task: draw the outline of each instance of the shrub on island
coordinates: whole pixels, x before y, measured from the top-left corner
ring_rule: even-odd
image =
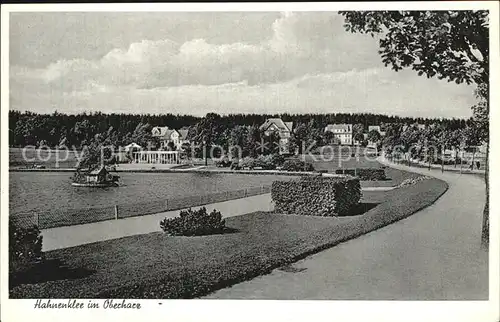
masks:
[[[361,196],[361,190],[359,178],[349,177],[340,178],[324,177],[306,177],[289,181],[274,181],[271,190],[271,197],[275,204],[275,211],[279,213],[304,215],[327,216],[334,216],[346,214],[355,206],[359,203]]]
[[[160,222],[160,226],[163,231],[169,235],[174,236],[199,236],[224,233],[225,228],[225,221],[219,211],[214,210],[209,214],[204,206],[202,208],[195,210],[190,209],[181,211],[179,217],[169,218],[165,218]]]

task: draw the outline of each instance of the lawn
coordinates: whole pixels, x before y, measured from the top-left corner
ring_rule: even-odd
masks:
[[[24,276],[12,277],[10,284],[10,298],[192,298],[204,295],[221,288],[264,274],[314,253],[406,217],[431,204],[447,190],[446,182],[435,179],[429,179],[407,187],[385,192],[364,193],[362,203],[357,212],[367,211],[363,214],[343,217],[325,217],[286,215],[259,212],[226,219],[226,223],[232,232],[226,234],[198,237],[171,237],[158,233],[128,237],[48,252],[45,266]]]

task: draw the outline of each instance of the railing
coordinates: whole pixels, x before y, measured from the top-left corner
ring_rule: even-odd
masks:
[[[68,209],[64,209],[45,212],[35,212],[15,213],[9,214],[10,221],[17,226],[26,228],[37,226],[42,229],[90,223],[109,220],[115,220],[164,212],[199,206],[236,199],[268,193],[271,189],[270,185],[258,187],[212,193],[211,194],[190,196],[155,200],[142,202],[123,204],[94,208]]]

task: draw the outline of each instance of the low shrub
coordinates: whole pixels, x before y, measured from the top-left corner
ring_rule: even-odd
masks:
[[[337,174],[344,174],[352,176],[356,176],[362,181],[378,181],[387,180],[385,172],[386,171],[382,168],[357,168],[355,169],[338,169],[334,172]]]
[[[348,177],[344,178],[320,177],[306,177],[289,181],[276,181],[272,183],[271,196],[275,204],[275,211],[280,213],[304,215],[327,216],[332,216],[341,215],[347,213],[351,208],[359,203],[361,196],[361,190],[359,178]]]
[[[38,227],[34,226],[31,228],[22,228],[11,222],[9,224],[9,270],[12,272],[21,271],[30,266],[35,262],[41,260],[43,256],[42,249],[42,245],[43,237]]]
[[[260,168],[266,170],[273,170],[277,167],[282,165],[284,161],[284,157],[280,155],[274,154],[268,155],[260,155],[256,158],[248,157],[243,158],[239,163],[241,168],[250,168],[248,169]]]
[[[386,180],[386,176],[385,171],[384,169],[376,168],[358,168],[357,170],[356,168],[357,175],[361,181],[379,181]]]
[[[233,160],[230,167],[231,170],[240,170],[241,168],[241,167],[238,160]]]
[[[283,163],[282,168],[282,170],[289,171],[295,171],[299,172],[303,171],[307,171],[309,172],[314,171],[314,168],[312,164],[301,160],[295,159],[290,159],[292,160],[287,160]]]
[[[161,229],[166,233],[172,236],[197,236],[223,233],[225,229],[225,221],[219,211],[214,210],[209,214],[204,206],[202,208],[195,210],[190,209],[181,211],[179,217],[170,218],[166,218],[161,221],[160,224]]]
[[[221,159],[216,161],[215,164],[218,167],[229,167],[232,163],[226,155],[225,157],[221,158]]]

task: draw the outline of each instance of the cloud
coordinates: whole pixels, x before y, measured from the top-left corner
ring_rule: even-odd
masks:
[[[348,33],[343,30],[341,17],[331,13],[284,13],[272,23],[272,32],[267,39],[254,43],[242,41],[227,43],[211,43],[201,37],[180,43],[170,39],[134,41],[126,48],[114,48],[98,59],[62,59],[39,69],[13,65],[10,69],[11,108],[21,110],[54,111],[77,113],[82,111],[170,113],[185,113],[202,115],[210,111],[222,113],[237,112],[245,113],[302,112],[376,112],[403,115],[470,116],[469,106],[473,104],[472,89],[416,76],[412,71],[394,73],[380,63],[377,42],[369,36]]]

